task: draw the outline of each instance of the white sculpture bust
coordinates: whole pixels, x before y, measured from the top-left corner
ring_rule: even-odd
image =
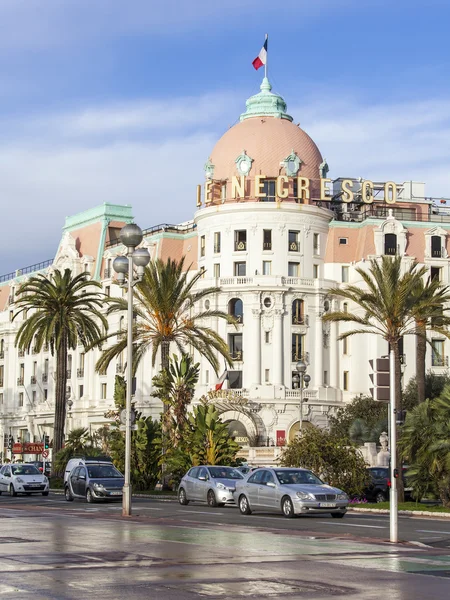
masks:
[[[382,432],[379,439],[381,447],[380,451],[377,455],[377,466],[389,466],[390,453],[388,449],[388,443],[389,439],[386,432]]]

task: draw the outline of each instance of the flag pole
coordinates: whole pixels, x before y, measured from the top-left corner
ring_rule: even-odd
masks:
[[[268,70],[268,35],[266,32],[265,36],[266,52],[265,75],[265,78],[267,78]]]

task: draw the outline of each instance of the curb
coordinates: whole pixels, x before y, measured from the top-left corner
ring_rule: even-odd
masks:
[[[437,512],[425,511],[417,511],[399,510],[397,514],[404,516],[422,516],[442,518],[450,518],[450,513]],[[353,512],[368,513],[386,514],[390,514],[390,510],[386,509],[362,508],[348,507],[348,510]]]
[[[140,498],[148,498],[158,500],[162,500],[167,501],[171,500],[174,501],[178,501],[176,495],[160,495],[146,494],[136,493],[131,495],[133,496],[131,497]],[[64,494],[64,490],[57,488],[55,489],[49,489],[50,492],[59,495],[57,494],[62,495]]]

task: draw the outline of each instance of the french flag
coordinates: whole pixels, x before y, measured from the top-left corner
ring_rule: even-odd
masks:
[[[253,60],[252,64],[255,69],[256,70],[265,65],[266,65],[267,61],[267,54],[268,40],[267,35],[263,46],[258,56]]]
[[[224,383],[228,378],[228,373],[227,369],[225,369],[220,378],[218,382],[217,384],[216,382],[215,390],[219,390],[222,389]]]

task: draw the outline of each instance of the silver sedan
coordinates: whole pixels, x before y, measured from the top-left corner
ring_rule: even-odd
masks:
[[[234,504],[234,493],[237,481],[241,481],[245,478],[237,469],[227,466],[199,466],[191,468],[181,481],[178,490],[178,497],[180,504],[186,505],[191,501],[201,501],[206,502],[210,507],[222,506],[226,504]]]
[[[241,513],[247,515],[255,511],[266,511],[281,512],[286,518],[291,518],[297,515],[330,513],[335,518],[341,518],[345,515],[349,500],[347,494],[337,488],[332,487],[324,483],[309,470],[294,468],[261,468],[250,473],[244,481],[237,481],[234,495]]]

